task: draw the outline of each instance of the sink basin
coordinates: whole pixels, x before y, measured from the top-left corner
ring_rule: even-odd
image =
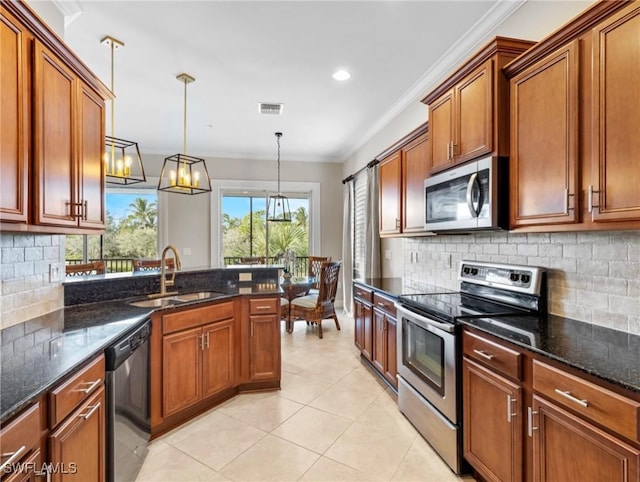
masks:
[[[139,301],[130,302],[129,304],[133,306],[147,308],[155,308],[166,307],[182,303],[216,298],[224,295],[224,293],[208,291],[204,291],[202,292],[188,293],[169,296],[161,298],[147,299]]]
[[[167,298],[160,298],[143,300],[134,302],[128,303],[133,306],[146,308],[155,307],[155,308],[169,306],[175,304],[175,300],[171,297]]]
[[[199,292],[183,294],[176,295],[172,298],[176,301],[181,302],[187,302],[208,299],[218,297],[223,295],[223,293],[217,292],[203,291],[205,292]]]

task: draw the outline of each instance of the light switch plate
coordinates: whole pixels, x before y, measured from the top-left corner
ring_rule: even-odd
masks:
[[[58,282],[62,281],[62,273],[63,269],[61,264],[59,263],[53,263],[49,264],[49,282],[51,283]]]
[[[239,273],[239,280],[240,282],[247,281],[251,281],[252,279],[252,273]]]

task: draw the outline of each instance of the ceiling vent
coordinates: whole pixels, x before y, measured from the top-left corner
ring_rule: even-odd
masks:
[[[260,114],[279,115],[282,113],[284,105],[281,103],[258,103],[258,109]]]

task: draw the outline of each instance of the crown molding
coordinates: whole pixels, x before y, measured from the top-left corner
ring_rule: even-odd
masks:
[[[75,0],[51,0],[55,7],[61,12],[64,17],[64,24],[65,28],[73,22],[78,16],[82,14],[83,10],[80,2]]]

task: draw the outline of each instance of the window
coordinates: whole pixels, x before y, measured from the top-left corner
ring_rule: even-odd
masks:
[[[309,252],[309,193],[285,193],[289,200],[289,204],[292,214],[292,223],[272,222],[266,223],[267,192],[238,192],[223,190],[221,202],[222,218],[222,254],[225,264],[241,263],[243,258],[253,257],[262,258],[266,261],[274,262],[286,252],[292,253],[297,257],[307,258]]]
[[[367,173],[363,171],[357,175],[354,181],[354,195],[352,219],[353,219],[353,257],[354,279],[364,277],[365,259],[366,229],[366,207],[367,185]]]
[[[107,272],[113,272],[132,271],[132,258],[158,258],[158,226],[157,191],[153,189],[108,189],[106,193],[106,231],[104,235],[67,235],[66,240],[66,263],[73,263],[84,262],[103,259],[107,261]]]

